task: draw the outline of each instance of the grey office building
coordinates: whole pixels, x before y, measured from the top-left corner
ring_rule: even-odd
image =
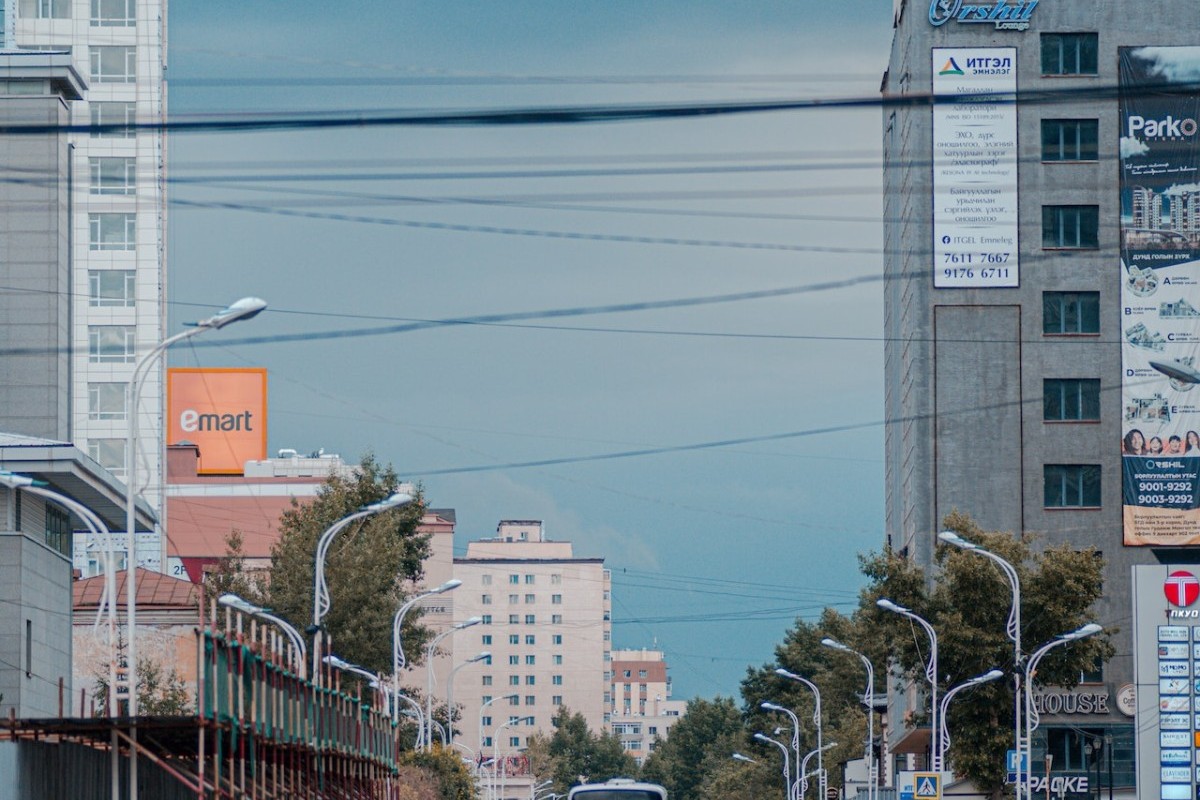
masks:
[[[1196,138],[1196,121],[1176,112],[1170,120],[1132,111],[1141,96],[1127,65],[1142,60],[1162,83],[1177,79],[1168,62],[1177,55],[1195,56],[1198,39],[1194,4],[1171,0],[896,0],[894,41],[882,88],[884,98],[935,96],[936,103],[883,104],[885,254],[886,524],[889,545],[921,564],[931,564],[940,522],[952,509],[967,512],[985,529],[1037,534],[1041,543],[1094,546],[1105,556],[1104,593],[1096,621],[1115,629],[1116,656],[1074,692],[1048,692],[1033,748],[1035,775],[1046,752],[1054,755],[1054,773],[1091,775],[1090,791],[1133,797],[1131,566],[1195,560],[1192,545],[1198,449],[1185,453],[1189,408],[1191,351],[1198,242],[1188,192],[1166,184],[1154,189],[1153,171],[1131,162],[1163,142],[1187,150]],[[917,738],[903,720],[903,694],[892,692],[890,744],[900,751]],[[1138,484],[1130,475],[1160,468],[1178,471]],[[1181,490],[1137,495],[1153,483]],[[1184,168],[1175,183],[1198,182],[1194,171]],[[1136,429],[1135,444],[1122,456],[1122,440]],[[1185,80],[1200,81],[1196,60]],[[1180,290],[1164,285],[1174,269]]]

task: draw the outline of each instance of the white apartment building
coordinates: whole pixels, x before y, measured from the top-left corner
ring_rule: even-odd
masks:
[[[126,389],[136,358],[165,338],[165,137],[159,130],[118,130],[72,134],[72,221],[69,234],[73,265],[71,441],[115,475],[125,477]],[[73,125],[155,123],[165,120],[166,0],[4,0],[3,50],[67,51],[88,85],[82,101],[73,104]],[[163,439],[163,370],[161,364],[150,371],[143,388],[138,420],[141,451],[138,490],[162,519]],[[160,535],[139,543],[140,565],[162,570]]]
[[[666,738],[670,728],[686,711],[686,701],[672,699],[672,686],[664,653],[658,650],[612,650],[610,686],[605,698],[609,714],[609,730],[621,740],[623,748],[641,765],[661,740]]]
[[[478,615],[483,622],[446,639],[453,642],[454,669],[484,650],[491,653],[490,660],[459,669],[453,687],[453,699],[461,713],[456,740],[476,755],[477,763],[498,757],[504,764],[512,791],[529,777],[521,753],[533,732],[552,733],[551,719],[563,707],[583,714],[592,732],[604,730],[608,710],[604,701],[607,690],[611,633],[611,578],[601,558],[575,558],[571,543],[548,540],[541,521],[500,521],[496,537],[469,542],[466,556],[454,559],[454,576],[464,582],[454,593],[453,613],[456,624]],[[437,698],[444,702],[445,686],[439,686]]]

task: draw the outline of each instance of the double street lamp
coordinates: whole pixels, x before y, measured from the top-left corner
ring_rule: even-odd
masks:
[[[887,611],[901,615],[917,623],[924,629],[930,640],[930,657],[926,664],[925,674],[930,685],[931,745],[931,762],[932,771],[940,773],[942,769],[942,759],[943,753],[938,738],[938,665],[938,645],[936,632],[928,622],[907,608],[901,606],[886,598],[879,598],[876,602],[877,606]]]
[[[792,746],[797,766],[799,766],[800,758],[800,727],[797,715],[789,709],[777,704],[769,702],[761,702],[760,707],[765,710],[774,711],[786,714],[790,718],[792,725]],[[793,781],[792,786],[792,792],[795,794],[797,781]]]
[[[939,711],[940,722],[939,737],[943,753],[949,750],[950,740],[947,719],[947,715],[949,704],[953,697],[961,691],[1002,678],[1004,674],[1000,669],[992,669],[985,673],[970,679],[950,689],[942,699]]]
[[[302,636],[298,630],[281,618],[270,613],[267,609],[253,604],[235,594],[227,593],[217,598],[218,604],[233,609],[250,616],[263,620],[276,626],[284,633],[292,646],[293,662],[300,678],[304,679],[307,660],[306,647]]]
[[[434,595],[454,590],[463,583],[458,579],[451,579],[433,589],[416,595],[408,600],[397,610],[393,620],[393,694],[398,696],[400,692],[400,674],[406,665],[406,659],[403,650],[401,638],[403,621],[407,613],[420,601]],[[393,705],[393,721],[398,721],[398,708]],[[422,725],[420,739],[423,739],[424,725]]]
[[[816,731],[817,741],[816,755],[818,760],[819,783],[821,798],[825,797],[827,785],[827,777],[823,765],[823,733],[821,695],[818,687],[811,681],[781,667],[774,671],[782,677],[798,682],[806,686],[814,695],[814,712],[813,719]]]
[[[786,800],[796,800],[797,785],[792,781],[789,751],[787,747],[782,743],[760,732],[757,732],[752,735],[754,739],[765,743],[769,743],[779,748],[783,755],[783,773],[785,788],[785,796]]]
[[[453,685],[455,674],[461,669],[471,664],[477,663],[491,658],[491,651],[482,651],[482,652],[458,665],[451,670],[448,677],[447,682],[446,702],[447,706],[447,729],[450,745],[454,745],[454,735],[453,720],[454,714],[453,691]]]
[[[434,637],[427,646],[426,651],[427,685],[425,718],[427,727],[427,734],[425,740],[426,749],[431,748],[433,741],[433,710],[432,699],[434,687],[433,665],[432,660],[434,651],[439,643],[448,636],[460,630],[479,624],[483,621],[481,617],[476,616],[455,625]]]

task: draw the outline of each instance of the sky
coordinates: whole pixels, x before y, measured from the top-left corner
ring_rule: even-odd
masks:
[[[747,667],[765,665],[797,617],[812,618],[826,605],[849,612],[862,582],[856,555],[882,547],[883,463],[880,110],[869,107],[587,124],[363,127],[266,133],[175,133],[169,142],[168,295],[172,331],[239,296],[261,295],[272,310],[170,353],[171,366],[267,367],[269,374],[269,449],[324,450],[354,461],[368,451],[423,487],[430,506],[457,510],[456,554],[505,519],[542,519],[549,538],[573,541],[576,556],[603,557],[613,574],[613,647],[664,649],[678,698],[736,696]],[[665,105],[877,96],[891,36],[891,0],[729,3],[718,0],[635,2],[358,2],[350,15],[308,0],[249,3],[172,3],[169,21],[169,107],[172,118],[214,119],[594,106]],[[338,332],[501,314],[494,324],[437,325],[374,335],[333,336]],[[819,285],[858,278],[858,285],[830,289]]]

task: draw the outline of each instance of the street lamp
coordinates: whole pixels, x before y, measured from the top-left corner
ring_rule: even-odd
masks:
[[[1033,732],[1040,722],[1040,717],[1032,701],[1032,678],[1042,657],[1052,649],[1095,634],[1104,630],[1099,624],[1089,623],[1070,633],[1062,634],[1034,651],[1024,665],[1025,681],[1024,692],[1025,714],[1025,740],[1031,746]],[[1031,781],[1026,780],[1024,792],[1026,797],[1032,800],[1032,790]]]
[[[800,762],[800,726],[798,718],[791,710],[777,704],[769,702],[762,702],[759,707],[766,710],[784,713],[790,718],[793,727],[792,744],[793,751],[795,758],[795,762],[798,766]],[[796,781],[793,781],[792,793],[796,791]]]
[[[367,681],[369,687],[381,693],[385,690],[378,675],[358,666],[345,661],[331,654],[323,658],[322,661],[329,666],[344,672],[349,672],[357,675],[363,678]]]
[[[1014,749],[1017,755],[1016,772],[1017,786],[1022,785],[1022,766],[1029,761],[1029,742],[1023,741],[1022,732],[1021,651],[1021,593],[1019,576],[1014,565],[1001,557],[951,531],[943,531],[938,534],[938,540],[971,553],[975,553],[991,560],[1001,569],[1009,583],[1012,596],[1011,608],[1006,627],[1007,635],[1014,643],[1013,668],[1014,696]]]
[[[313,678],[316,685],[320,686],[322,682],[319,668],[321,644],[321,620],[330,608],[330,598],[325,576],[325,561],[329,547],[333,539],[338,533],[356,520],[396,508],[411,502],[415,498],[406,491],[398,491],[381,501],[368,505],[334,523],[320,537],[317,546],[314,569],[314,585],[313,618],[310,632],[314,635],[313,654]]]
[[[303,680],[307,659],[307,653],[303,638],[298,630],[282,618],[272,614],[265,608],[255,605],[232,593],[226,593],[217,598],[217,603],[221,605],[273,624],[282,630],[289,640],[293,649],[293,658],[299,677]]]
[[[943,754],[949,750],[950,741],[947,718],[947,712],[951,699],[959,692],[976,686],[1002,678],[1004,674],[1000,669],[992,669],[985,673],[970,679],[950,689],[945,695],[941,701],[939,712],[940,723],[939,738]]]
[[[434,687],[433,666],[432,661],[433,653],[440,641],[455,632],[482,622],[482,617],[476,616],[455,625],[434,637],[427,646],[426,651],[427,684],[426,707],[425,717],[428,728],[428,733],[425,744],[427,749],[431,748],[433,741],[433,713],[432,698]]]
[[[929,637],[931,645],[930,657],[926,665],[925,675],[931,687],[930,706],[932,771],[940,773],[942,766],[942,752],[938,740],[938,722],[937,717],[938,707],[937,690],[938,668],[938,648],[936,632],[928,622],[908,609],[897,604],[886,598],[879,598],[876,602],[877,606],[885,610],[898,614],[918,623],[925,631]]]
[[[788,800],[795,800],[795,794],[796,788],[792,781],[789,752],[787,747],[780,742],[759,732],[753,733],[753,738],[759,741],[772,744],[779,748],[783,754],[783,773],[785,784],[785,797]]]
[[[484,710],[489,706],[501,699],[508,699],[514,702],[519,701],[519,695],[515,694],[501,696],[495,696],[482,703],[479,710],[479,725],[478,740],[480,754],[482,753],[484,745]],[[493,757],[495,757],[496,749],[493,742]]]
[[[447,717],[449,740],[450,744],[454,745],[453,711],[454,707],[453,702],[453,685],[454,677],[457,671],[468,665],[491,658],[491,653],[488,651],[483,651],[455,667],[451,670],[448,677],[446,698],[447,706]]]
[[[751,758],[740,753],[735,752],[731,755],[731,759],[754,765],[758,765],[758,762]]]
[[[832,742],[809,752],[804,758],[801,764],[800,771],[800,783],[799,792],[797,800],[802,800],[807,791],[808,783],[808,778],[812,773],[807,772],[807,765],[809,761],[815,754],[820,762],[822,752],[837,746],[838,742]],[[825,777],[822,767],[818,767],[816,772],[822,782]],[[820,800],[824,800],[824,796]]]
[[[397,610],[393,622],[393,693],[397,695],[400,691],[400,672],[406,667],[406,661],[401,642],[402,623],[405,616],[415,604],[428,597],[455,589],[462,584],[461,580],[451,579],[433,589],[417,595],[409,599]],[[395,722],[396,718],[394,709],[393,719]],[[422,738],[424,730],[422,726]]]
[[[874,672],[872,663],[865,655],[831,638],[821,639],[821,644],[826,647],[856,656],[862,661],[867,673],[867,683],[864,695],[864,703],[867,708],[868,732],[865,751],[867,761],[868,779],[867,800],[872,800],[877,793],[877,774],[874,747]]]
[[[817,736],[817,747],[816,754],[818,761],[820,792],[822,799],[825,795],[827,786],[827,777],[823,765],[823,732],[820,689],[813,682],[781,667],[774,670],[778,675],[801,683],[813,692],[815,698],[813,719]]]
[[[499,769],[499,793],[505,793],[507,773],[505,758],[501,755],[499,734],[502,729],[509,726],[524,723],[534,725],[534,717],[526,717],[513,717],[497,726],[493,732],[493,756],[495,763],[493,767],[493,778],[495,774],[495,770]],[[493,787],[497,782],[493,780]]]

